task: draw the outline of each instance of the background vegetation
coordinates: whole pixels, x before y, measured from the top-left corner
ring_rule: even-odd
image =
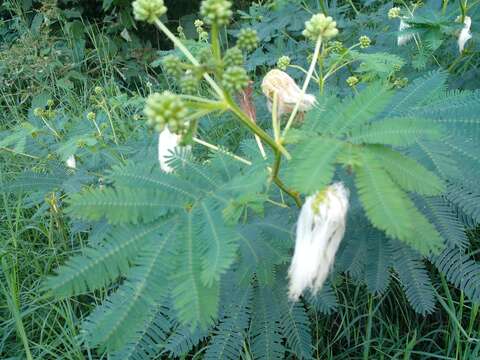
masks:
[[[109,229],[105,221],[92,223],[66,215],[65,194],[78,192],[86,184],[104,185],[112,179],[109,170],[124,159],[141,160],[145,150],[156,162],[155,137],[142,120],[143,99],[151,92],[174,87],[172,80],[162,72],[160,58],[172,51],[170,43],[155,28],[133,21],[130,0],[79,1],[73,0],[5,0],[0,6],[0,189],[0,357],[8,359],[107,359],[107,354],[81,343],[81,323],[119,284],[106,285],[91,293],[56,300],[45,293],[44,279],[73,255],[100,240]],[[267,337],[285,358],[350,359],[480,359],[480,265],[480,236],[477,227],[480,216],[480,194],[473,182],[451,190],[445,195],[451,207],[442,208],[444,230],[462,252],[445,252],[441,260],[427,262],[404,249],[392,247],[374,234],[339,253],[337,274],[324,288],[318,298],[285,311],[292,319],[269,312],[278,297],[273,293],[258,291],[254,305],[245,305],[239,313],[265,317],[264,324],[278,324]],[[300,35],[310,14],[325,10],[338,21],[342,42],[350,47],[362,34],[372,38],[372,44],[358,60],[329,78],[328,88],[340,99],[362,91],[369,81],[380,78],[401,90],[414,83],[449,91],[437,102],[440,113],[431,113],[432,119],[455,109],[440,109],[441,105],[470,103],[459,116],[466,125],[455,125],[463,141],[461,148],[452,142],[451,154],[471,180],[480,174],[478,143],[479,52],[474,26],[479,18],[476,1],[468,5],[468,14],[473,20],[473,38],[459,55],[455,38],[462,26],[453,20],[461,13],[458,3],[434,2],[408,4],[379,1],[276,1],[236,1],[233,27],[221,36],[225,44],[235,39],[238,28],[247,24],[257,30],[261,44],[247,59],[246,66],[255,82],[255,100],[261,123],[269,123],[265,101],[258,86],[264,73],[274,67],[281,56],[289,56],[292,63],[307,67],[311,47]],[[178,325],[165,309],[151,324],[149,343],[131,359],[147,357],[147,345],[155,344],[157,357],[206,358],[214,355],[211,344],[223,327],[228,329],[248,320],[240,317],[234,325],[225,320],[211,332]],[[252,152],[253,141],[243,141],[248,133],[227,114],[219,124],[209,117],[200,129],[203,139],[247,155]],[[165,1],[169,11],[164,21],[176,34],[180,25],[187,39],[197,39],[193,21],[197,18],[200,1]],[[415,20],[423,41],[397,47],[398,23],[388,18],[388,10],[396,5],[419,9]],[[251,324],[240,341],[242,358],[257,358],[259,324]],[[81,165],[74,174],[63,164],[73,152]],[[355,74],[362,82],[352,89],[346,79]],[[354,229],[362,227],[362,219],[355,219],[349,225]],[[207,158],[207,150],[195,149],[196,157]],[[302,72],[290,68],[292,76],[302,78]],[[34,113],[38,107],[44,110],[42,120]],[[112,357],[127,359],[126,353],[115,353]],[[474,90],[463,98],[458,90]],[[429,91],[412,92],[418,99]],[[273,264],[284,263],[286,259],[273,259]],[[409,110],[407,102],[398,112]],[[387,273],[393,267],[392,280]],[[87,115],[95,112],[95,120]]]

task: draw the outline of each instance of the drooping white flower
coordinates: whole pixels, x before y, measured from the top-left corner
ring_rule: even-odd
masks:
[[[462,53],[464,49],[466,42],[472,38],[471,31],[470,33],[471,23],[471,19],[469,16],[465,16],[464,21],[464,26],[462,30],[460,32],[458,38],[458,44],[459,52]]]
[[[74,155],[70,155],[67,159],[65,163],[67,167],[72,169],[76,169],[76,160]]]
[[[167,162],[167,161],[171,155],[171,153],[179,144],[180,140],[180,136],[171,132],[166,126],[159,134],[158,143],[158,159],[162,170],[168,173],[172,172],[174,170]]]
[[[297,102],[300,101],[299,106],[299,111],[304,112],[310,110],[316,102],[315,96],[308,94],[304,94],[302,98],[302,92],[300,88],[290,76],[285,72],[278,69],[273,69],[266,74],[262,82],[261,88],[267,99],[267,103],[269,111],[272,111],[272,104],[276,92],[278,101],[278,114],[279,116],[283,114],[292,112]]]
[[[397,37],[397,45],[399,46],[403,46],[413,38],[413,34],[402,34]],[[410,28],[411,26],[402,19],[400,21],[399,28],[399,32],[403,31]]]
[[[308,197],[302,207],[297,224],[296,233],[296,241],[294,255],[288,272],[289,280],[289,299],[296,301],[305,289],[310,289],[313,294],[317,293],[324,283],[333,264],[335,255],[345,231],[349,192],[342,183],[334,183],[325,190]]]

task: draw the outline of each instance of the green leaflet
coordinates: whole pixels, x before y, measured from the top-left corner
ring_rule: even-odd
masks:
[[[202,280],[202,266],[201,261],[202,245],[196,236],[200,230],[198,224],[193,222],[193,217],[191,213],[186,213],[183,217],[181,225],[179,229],[176,260],[177,264],[176,270],[171,277],[171,281],[173,285],[172,293],[174,302],[174,306],[178,313],[179,320],[183,323],[189,325],[192,329],[198,326],[204,328],[211,325],[217,315],[219,292],[219,286],[218,282],[212,282],[207,286]]]
[[[322,137],[315,137],[297,146],[292,154],[293,158],[288,165],[286,172],[286,181],[291,187],[307,194],[313,193],[328,185],[332,178],[334,173],[334,165],[337,153],[340,151],[342,143],[333,139]]]
[[[323,133],[330,133],[336,135],[344,134],[351,129],[359,126],[369,121],[383,110],[389,101],[392,95],[384,86],[376,82],[375,84],[371,85],[356,96],[343,102],[342,106],[339,106],[338,110],[332,118],[330,119],[329,124],[325,129],[319,129]]]
[[[235,227],[226,225],[223,219],[221,212],[210,203],[201,202],[195,211],[193,221],[198,224],[202,224],[202,228],[196,235],[195,241],[201,244],[203,249],[201,278],[204,284],[209,285],[220,280],[220,276],[228,270],[236,258],[238,246],[238,235]]]
[[[169,198],[162,193],[158,191],[147,189],[138,189],[120,188],[118,189],[106,188],[92,190],[82,193],[78,193],[71,196],[68,202],[69,204],[68,213],[85,220],[98,220],[104,217],[112,224],[133,223],[137,223],[141,220],[147,222],[157,219],[166,213],[167,209],[182,209],[183,202],[179,199],[176,200]]]
[[[365,280],[369,291],[376,294],[380,294],[386,291],[388,287],[390,278],[390,268],[393,262],[392,260],[393,252],[388,240],[384,235],[384,234],[375,229],[371,229],[368,238],[367,250],[368,256],[366,257]]]
[[[398,275],[401,283],[405,291],[406,297],[413,308],[418,314],[425,315],[430,313],[434,310],[435,302],[434,290],[427,270],[420,256],[417,254],[410,248],[398,243],[393,243],[394,253],[394,268]]]
[[[388,172],[392,179],[401,186],[404,190],[418,193],[419,194],[427,196],[432,196],[441,194],[445,192],[445,184],[438,176],[424,167],[415,160],[389,148],[378,146],[370,146],[369,149],[381,162],[382,167]]]
[[[427,254],[432,251],[438,251],[441,247],[443,241],[438,232],[418,210],[413,203],[403,191],[399,188],[382,167],[380,162],[369,152],[362,152],[363,163],[356,171],[355,182],[358,192],[360,200],[367,216],[374,226],[386,232],[388,236],[401,240],[411,245],[423,254]]]
[[[143,329],[152,312],[157,308],[157,303],[164,299],[169,289],[168,277],[172,270],[172,262],[167,249],[177,230],[175,226],[170,226],[169,230],[160,240],[153,243],[142,251],[140,265],[135,267],[129,272],[128,280],[112,295],[83,322],[83,329],[87,336],[87,343],[91,346],[97,345],[110,351],[119,349],[126,343],[137,337],[137,332]]]
[[[107,285],[115,280],[121,275],[127,272],[133,262],[139,255],[142,250],[154,245],[155,241],[161,239],[161,234],[171,226],[171,222],[160,222],[155,224],[131,226],[124,226],[117,228],[111,232],[100,246],[94,248],[88,247],[85,249],[83,254],[70,258],[65,265],[61,266],[57,271],[57,275],[47,279],[44,285],[44,289],[52,291],[56,296],[64,297],[87,292]]]
[[[428,139],[438,139],[441,134],[441,128],[430,120],[414,118],[390,118],[368,125],[363,126],[353,129],[348,139],[351,143],[358,144],[364,143],[373,144],[380,144],[396,146],[405,146],[413,144],[419,139],[425,138]]]
[[[228,289],[230,293],[224,300],[223,309],[223,313],[213,337],[204,356],[206,360],[224,360],[222,359],[235,360],[241,358],[245,338],[244,333],[249,324],[251,315],[251,310],[252,290],[250,286],[246,288],[241,286],[233,289]]]

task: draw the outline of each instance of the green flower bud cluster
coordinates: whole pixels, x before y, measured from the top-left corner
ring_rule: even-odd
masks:
[[[249,79],[245,69],[239,66],[233,66],[228,68],[227,68],[223,75],[223,79],[222,84],[226,90],[232,93],[238,92],[245,88],[248,85]]]
[[[47,106],[50,107],[50,108],[54,106],[54,100],[50,99],[47,101]]]
[[[194,22],[194,27],[196,28],[196,32],[198,33],[199,40],[202,41],[207,41],[209,36],[208,34],[209,33],[205,31],[203,27],[204,26],[204,22],[202,20],[198,19],[197,18]]]
[[[156,20],[167,12],[167,8],[166,7],[163,0],[135,0],[132,4],[134,16],[135,19],[139,21],[145,21],[149,23],[154,23]]]
[[[231,48],[230,48],[226,51],[224,56],[223,61],[225,68],[227,68],[235,66],[243,66],[244,62],[244,56],[241,50],[237,47],[233,47]]]
[[[104,89],[100,86],[96,86],[94,89],[94,93],[97,95],[99,95],[103,93],[104,91]]]
[[[401,64],[394,64],[393,67],[393,71],[396,72],[397,72],[401,70],[402,66]]]
[[[408,83],[408,78],[404,77],[405,78],[397,79],[395,80],[393,85],[397,88],[401,88],[405,87]]]
[[[398,7],[392,7],[388,12],[388,18],[391,19],[397,18],[400,17],[401,11],[402,10]]]
[[[338,41],[331,41],[333,42],[329,42],[329,44],[328,44],[332,52],[337,53],[341,52],[344,48],[342,42]]]
[[[207,24],[227,25],[228,24],[233,13],[231,9],[232,3],[227,0],[203,0],[201,5],[200,12],[204,19]]]
[[[202,64],[206,64],[212,61],[212,51],[210,46],[209,46],[201,49],[198,53],[198,59]]]
[[[91,112],[87,113],[87,119],[91,121],[94,121],[96,118],[96,113],[94,112]]]
[[[180,87],[182,92],[186,94],[193,94],[197,92],[197,90],[199,83],[197,78],[190,72],[184,74],[182,78],[180,80]]]
[[[359,83],[359,79],[355,76],[351,76],[347,78],[346,81],[348,85],[348,86],[352,87]]]
[[[167,74],[173,77],[178,78],[182,75],[182,71],[181,60],[176,56],[172,55],[168,55],[163,58],[162,63],[163,68],[166,74]]]
[[[285,71],[288,67],[290,65],[291,61],[290,57],[286,56],[282,56],[278,59],[277,64],[277,66],[280,70]]]
[[[33,112],[33,113],[36,117],[52,119],[56,116],[56,111],[50,108],[49,109],[35,108]]]
[[[330,16],[326,17],[323,13],[320,13],[315,15],[309,20],[305,23],[305,29],[302,34],[307,38],[315,42],[320,36],[323,40],[327,40],[337,35],[339,31],[336,27],[336,23]]]
[[[254,29],[246,28],[245,28],[240,30],[239,36],[236,45],[241,49],[247,51],[253,51],[258,45],[258,38],[257,33]]]
[[[368,48],[371,44],[371,40],[368,36],[364,35],[361,35],[359,39],[360,47],[363,48]]]
[[[144,113],[146,116],[148,125],[154,127],[156,131],[160,132],[168,125],[169,130],[176,134],[180,134],[186,131],[188,125],[184,119],[188,113],[188,109],[180,97],[177,95],[168,91],[164,91],[162,94],[158,93],[154,93],[149,96],[146,101],[146,105],[144,109]]]
[[[177,28],[178,36],[180,39],[185,40],[186,40],[186,36],[184,32],[184,28],[180,25]]]

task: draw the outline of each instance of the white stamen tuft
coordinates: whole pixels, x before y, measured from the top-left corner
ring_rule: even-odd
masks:
[[[472,38],[471,31],[470,33],[471,23],[471,19],[469,16],[465,16],[464,21],[464,26],[463,28],[460,32],[457,43],[458,43],[459,52],[462,53],[464,49],[466,42]]]
[[[67,159],[65,163],[67,167],[72,169],[76,169],[76,160],[74,155],[70,155]]]
[[[341,183],[335,183],[322,192],[307,197],[305,203],[302,207],[297,224],[295,250],[289,270],[289,299],[296,301],[305,290],[309,288],[314,295],[321,289],[333,265],[335,255],[345,231],[349,192]]]

